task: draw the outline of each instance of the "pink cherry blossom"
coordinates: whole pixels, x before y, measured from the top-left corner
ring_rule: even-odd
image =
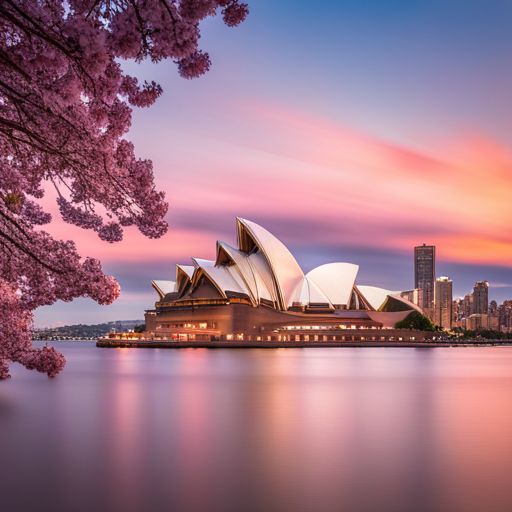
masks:
[[[30,331],[32,314],[21,303],[20,299],[13,286],[0,278],[0,313],[1,317],[0,328],[0,338],[2,342],[0,346],[0,379],[5,379],[9,377],[8,361],[18,362],[30,369],[34,369],[46,373],[50,377],[57,375],[64,366],[65,358],[52,347],[44,347],[39,350],[32,348]]]
[[[168,59],[176,63],[181,77],[194,78],[208,71],[211,65],[209,55],[199,49],[200,23],[206,17],[220,15],[228,26],[239,25],[248,14],[247,5],[234,0],[82,0],[1,0],[0,5],[0,379],[8,378],[8,361],[15,361],[54,377],[62,368],[65,359],[52,348],[32,349],[30,333],[33,309],[85,295],[102,304],[108,304],[119,296],[119,285],[113,277],[104,274],[99,261],[79,256],[73,242],[56,240],[38,226],[51,222],[51,216],[38,204],[49,184],[56,190],[60,215],[67,222],[96,232],[103,240],[114,242],[122,239],[124,227],[135,226],[146,236],[157,239],[167,231],[165,193],[156,190],[151,161],[137,158],[133,145],[124,138],[131,125],[132,107],[150,107],[163,92],[155,82],[143,82],[123,72],[119,60],[126,58],[157,61]]]
[[[203,74],[208,71],[211,65],[211,62],[208,54],[199,50],[199,51],[185,57],[178,61],[178,66],[180,75],[184,78],[189,79],[195,78]]]

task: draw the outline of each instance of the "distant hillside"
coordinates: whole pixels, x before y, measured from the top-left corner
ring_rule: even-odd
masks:
[[[33,338],[46,340],[55,339],[86,339],[99,337],[114,331],[126,331],[134,329],[137,326],[144,324],[144,320],[122,320],[99,324],[89,325],[81,324],[42,329],[35,329],[33,332]]]

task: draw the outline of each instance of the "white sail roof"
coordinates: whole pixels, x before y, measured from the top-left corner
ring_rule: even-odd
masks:
[[[269,267],[264,258],[260,253],[254,253],[249,255],[244,252],[234,248],[225,242],[218,242],[217,251],[217,258],[216,265],[220,265],[225,254],[233,264],[233,266],[239,274],[249,292],[254,304],[259,304],[261,299],[273,301],[277,300],[273,291],[273,282]]]
[[[314,304],[328,304],[329,307],[334,308],[328,297],[319,289],[315,283],[309,280],[306,275],[303,280],[299,285],[294,294],[294,302],[298,302],[303,305]]]
[[[269,267],[270,272],[270,276],[261,276],[262,278],[271,277],[277,294],[277,298],[281,309],[287,309],[292,303],[294,298],[293,294],[297,287],[302,281],[304,277],[303,271],[292,254],[283,243],[267,230],[255,223],[241,218],[237,219],[239,247],[242,251],[249,253],[256,248],[263,254]]]
[[[191,279],[194,272],[195,267],[191,265],[186,265],[178,264],[177,263],[176,268],[182,271],[186,275]]]
[[[215,261],[211,260],[204,259],[192,257],[191,259],[193,263],[195,268],[206,267],[211,267],[215,265]]]
[[[256,286],[259,303],[262,299],[279,304],[279,296],[274,276],[272,271],[266,258],[262,253],[258,251],[247,256],[247,259],[250,265]]]
[[[161,299],[165,297],[166,294],[170,293],[175,291],[176,283],[175,281],[157,280],[153,280],[151,283],[153,287],[158,294]]]
[[[401,295],[402,292],[398,292],[397,294],[391,294],[390,297],[397,300],[401,302],[412,310],[413,309],[423,314],[423,312],[421,308]]]
[[[372,308],[378,311],[387,299],[389,295],[395,295],[401,293],[397,291],[392,291],[377,287],[365,285],[357,285],[357,288]]]
[[[184,289],[186,285],[190,283],[195,269],[195,267],[191,265],[186,265],[176,264],[176,291],[180,292]]]
[[[328,298],[328,302],[334,305],[345,305],[349,304],[352,291],[359,268],[359,266],[351,263],[338,262],[321,265],[315,268],[306,274],[308,281],[312,283]]]
[[[232,292],[250,295],[250,293],[242,281],[233,274],[229,267],[225,266],[218,266],[208,267],[201,267],[202,271],[209,276],[212,281],[214,281],[217,286],[222,292],[225,297],[226,292]]]

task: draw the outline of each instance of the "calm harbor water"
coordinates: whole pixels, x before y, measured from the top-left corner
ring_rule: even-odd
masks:
[[[69,361],[63,374],[53,380],[15,365],[12,379],[0,383],[0,510],[131,511],[394,511],[508,512],[512,510],[512,347],[411,349],[403,348],[337,348],[220,350],[97,349],[89,342],[55,343]]]

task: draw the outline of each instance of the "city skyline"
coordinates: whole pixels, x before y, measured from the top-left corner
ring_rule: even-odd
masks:
[[[164,280],[176,263],[191,253],[211,259],[212,253],[197,254],[219,238],[231,241],[231,219],[236,216],[249,217],[267,226],[289,245],[306,271],[323,261],[361,261],[365,280],[387,288],[397,282],[404,290],[413,287],[412,247],[425,243],[437,246],[438,274],[452,277],[455,296],[463,296],[480,279],[490,280],[490,298],[499,302],[512,297],[512,240],[506,224],[512,213],[508,194],[512,165],[512,108],[507,100],[512,81],[512,71],[508,56],[512,50],[507,21],[512,15],[512,7],[498,2],[467,2],[395,3],[384,10],[376,1],[359,7],[356,2],[322,3],[313,11],[304,3],[293,2],[294,18],[288,16],[292,3],[263,1],[253,6],[248,21],[236,29],[236,45],[231,32],[213,21],[206,22],[203,38],[214,60],[210,74],[185,85],[170,65],[143,64],[138,75],[162,83],[165,92],[152,109],[136,111],[130,136],[140,156],[153,159],[157,185],[168,194],[170,230],[161,240],[146,240],[130,229],[120,244],[108,245],[89,232],[61,223],[55,206],[51,206],[56,222],[49,230],[60,238],[76,240],[80,253],[101,259],[107,272],[119,278],[123,295],[113,306],[101,307],[85,299],[36,311],[37,325],[55,324],[64,317],[71,323],[132,318],[155,301],[147,282],[156,275]],[[403,50],[404,37],[411,41],[407,53]],[[307,29],[312,24],[316,29],[312,37]],[[317,255],[307,249],[314,244]],[[303,232],[312,234],[304,241]]]

